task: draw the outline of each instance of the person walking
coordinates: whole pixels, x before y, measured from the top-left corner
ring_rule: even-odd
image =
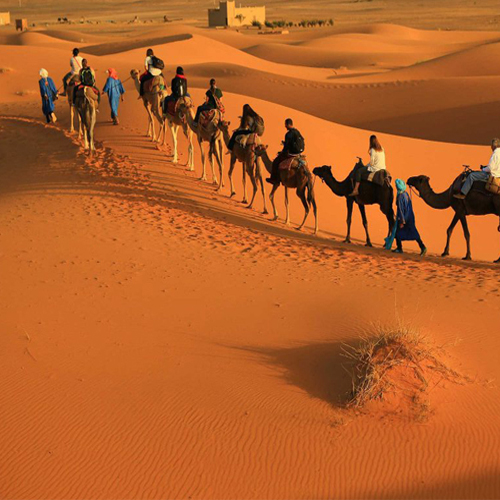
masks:
[[[121,81],[118,77],[116,70],[114,68],[110,68],[106,71],[108,72],[108,77],[103,90],[103,93],[107,93],[110,106],[111,110],[111,116],[114,125],[119,125],[118,111],[119,103],[124,100],[123,94],[125,93],[123,85]]]
[[[45,116],[48,123],[54,123],[58,120],[54,112],[55,108],[54,100],[57,100],[57,90],[53,81],[49,76],[47,69],[42,68],[39,72],[40,77],[39,84],[40,92],[42,100],[42,111]]]
[[[396,231],[395,235],[397,247],[393,252],[398,253],[403,253],[402,241],[416,241],[421,250],[420,255],[423,256],[427,253],[427,249],[422,241],[415,224],[415,217],[411,199],[406,190],[407,188],[405,182],[397,178],[395,182],[397,191],[397,196],[396,203],[397,207],[396,226]]]

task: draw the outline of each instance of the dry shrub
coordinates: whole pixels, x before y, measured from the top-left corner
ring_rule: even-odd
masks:
[[[0,74],[5,74],[11,72],[12,72],[12,68],[6,67],[0,67]]]
[[[36,93],[36,91],[32,90],[19,90],[21,91],[16,91],[15,94],[19,96],[26,96],[35,95]]]
[[[428,398],[430,390],[446,381],[462,384],[471,380],[453,369],[446,362],[447,357],[445,346],[436,346],[416,330],[406,327],[399,327],[394,329],[379,328],[375,336],[363,338],[357,347],[343,344],[343,354],[349,361],[352,378],[352,390],[346,406],[350,408],[361,408],[373,401],[382,400],[393,406],[396,411],[409,413],[418,421],[425,421],[432,412]]]

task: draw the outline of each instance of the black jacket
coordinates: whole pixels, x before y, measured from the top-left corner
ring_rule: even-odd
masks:
[[[297,145],[298,139],[302,137],[300,133],[297,129],[293,128],[287,132],[285,136],[283,152],[291,154],[299,154],[303,151],[298,151]]]
[[[177,99],[186,95],[188,91],[188,87],[187,80],[186,78],[181,78],[177,76],[172,79],[171,85],[172,95]]]

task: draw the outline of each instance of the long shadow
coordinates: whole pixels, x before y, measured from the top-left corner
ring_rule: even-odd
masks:
[[[224,346],[257,355],[262,363],[268,366],[272,365],[281,371],[281,376],[288,384],[304,391],[312,398],[317,398],[336,408],[343,407],[348,400],[352,386],[352,379],[348,372],[349,361],[343,355],[343,342],[323,342],[310,344],[289,348],[271,348],[255,346]]]

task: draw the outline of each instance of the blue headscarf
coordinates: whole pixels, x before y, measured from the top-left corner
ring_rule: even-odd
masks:
[[[405,182],[404,181],[400,179],[396,179],[395,183],[398,193],[402,193],[405,192],[407,187]]]

